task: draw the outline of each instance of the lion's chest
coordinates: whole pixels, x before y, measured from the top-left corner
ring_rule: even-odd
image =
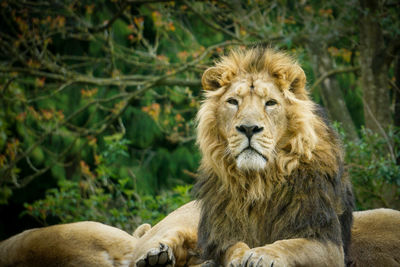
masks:
[[[256,247],[271,243],[275,241],[271,239],[271,233],[273,230],[275,221],[270,209],[269,208],[269,203],[260,203],[257,205],[251,205],[237,213],[236,216],[232,216],[232,213],[227,212],[225,217],[226,223],[232,225],[236,225],[235,230],[230,233],[231,242],[233,243],[241,241],[246,243],[251,247]]]

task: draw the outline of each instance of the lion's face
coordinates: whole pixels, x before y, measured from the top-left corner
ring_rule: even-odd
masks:
[[[238,168],[244,170],[260,170],[265,168],[268,162],[273,160],[276,155],[276,147],[277,143],[285,132],[287,122],[285,108],[285,102],[281,92],[274,83],[272,79],[268,79],[268,74],[254,76],[237,77],[231,84],[224,94],[220,98],[217,113],[218,129],[227,142],[226,152],[235,159]]]
[[[276,170],[276,177],[290,174],[292,170],[299,166],[299,162],[309,162],[313,160],[315,154],[323,155],[325,166],[336,164],[336,157],[329,142],[331,138],[325,124],[315,112],[316,107],[309,97],[305,88],[306,80],[304,72],[300,66],[286,54],[267,49],[235,50],[204,72],[202,79],[202,84],[205,91],[205,99],[198,113],[197,141],[203,155],[201,169],[209,174],[216,173],[228,185],[231,177],[235,176],[239,177],[249,171],[260,174]]]

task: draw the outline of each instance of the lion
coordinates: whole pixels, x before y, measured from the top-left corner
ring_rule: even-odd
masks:
[[[216,265],[233,266],[344,266],[350,239],[354,203],[351,185],[347,176],[343,174],[343,155],[339,138],[322,116],[319,108],[311,101],[305,88],[306,76],[299,64],[285,53],[261,47],[233,51],[203,73],[202,84],[206,92],[204,101],[198,113],[197,139],[202,156],[198,179],[194,189],[196,198],[201,202],[201,212],[198,233],[198,246],[202,253],[202,260],[212,260]]]
[[[170,214],[159,223],[153,227],[148,224],[143,224],[136,229],[132,235],[117,228],[96,222],[88,221],[57,225],[27,230],[0,242],[0,267],[14,266],[33,267],[45,266],[86,267],[131,267],[147,265],[152,266],[156,265],[163,266],[183,266],[199,263],[196,251],[197,231],[200,211],[198,205],[194,202],[190,202]],[[142,260],[144,254],[146,261]]]
[[[138,242],[138,246],[135,250],[134,256],[137,267],[151,266],[150,267],[160,266],[158,259],[164,258],[160,247],[167,247],[172,249],[172,256],[165,266],[209,266],[208,262],[203,262],[197,246],[198,237],[197,239],[198,224],[200,219],[201,205],[197,200],[186,204],[172,213],[152,228],[147,228],[145,232]],[[400,211],[389,209],[373,209],[375,210],[359,211],[353,212],[354,220],[351,232],[351,240],[349,248],[347,266],[351,267],[372,266],[382,266],[393,267],[400,266]],[[327,265],[325,259],[321,259],[321,266]],[[294,257],[301,257],[301,255],[294,255]],[[314,252],[317,255],[319,251]]]
[[[46,266],[136,266],[140,267],[149,266],[194,266],[202,263],[197,246],[197,233],[201,204],[197,201],[192,201],[173,212],[153,227],[147,224],[142,225],[137,228],[132,236],[118,229],[95,222],[85,222],[66,224],[25,231],[0,243],[0,266],[23,266],[27,267]],[[388,209],[378,209],[359,212],[354,212],[354,223],[352,229],[352,238],[349,253],[349,266],[399,266],[400,244],[400,212]]]
[[[27,230],[8,239],[0,242],[0,266],[22,266],[26,267],[53,266],[79,267],[82,266],[92,267],[103,266],[133,266],[135,262],[134,253],[137,246],[139,238],[143,235],[150,229],[150,225],[145,224],[137,228],[134,234],[131,235],[119,229],[101,223],[86,221],[52,226]]]
[[[195,264],[194,255],[207,266],[221,265],[226,266],[338,266],[350,265],[364,266],[365,260],[361,258],[364,250],[387,258],[388,262],[395,262],[400,252],[400,241],[390,237],[391,232],[397,238],[400,225],[400,213],[392,210],[384,214],[378,210],[370,211],[371,216],[361,216],[355,212],[356,224],[352,227],[354,203],[351,184],[343,169],[343,154],[340,141],[324,117],[320,108],[311,101],[305,88],[306,80],[304,72],[297,62],[285,53],[259,47],[233,51],[204,72],[202,79],[202,85],[206,92],[205,97],[197,116],[198,126],[197,140],[202,156],[198,179],[194,188],[197,201],[184,206],[187,213],[185,217],[169,217],[171,229],[166,232],[151,229],[141,239],[141,251],[137,255],[136,266],[153,266],[149,261],[149,255],[157,258],[157,245],[172,246],[180,251],[176,255],[176,266]],[[386,262],[371,256],[371,265]],[[376,216],[386,223],[373,227]],[[376,229],[376,236],[369,236],[369,229]],[[178,209],[174,216],[183,216]],[[378,243],[372,248],[368,241]],[[193,234],[195,225],[198,235]],[[351,239],[352,228],[355,233]],[[161,229],[169,229],[164,225]]]
[[[372,266],[400,266],[400,211],[384,208],[371,210],[354,212],[354,223],[352,229],[352,237],[349,252],[349,266],[353,267]]]

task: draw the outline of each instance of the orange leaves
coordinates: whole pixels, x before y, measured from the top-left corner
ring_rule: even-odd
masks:
[[[28,107],[29,115],[30,115],[35,119],[39,121],[49,121],[51,120],[60,121],[64,119],[64,115],[62,111],[60,110],[57,111],[53,109],[40,109],[38,112],[34,107],[30,106]],[[26,116],[26,112],[24,112],[17,115],[16,119],[21,121],[25,120]]]
[[[36,120],[41,120],[41,116],[39,112],[36,111],[34,107],[30,106],[29,105],[28,110],[30,115],[34,117],[32,118],[38,119]]]
[[[9,142],[7,143],[4,155],[1,155],[1,160],[3,165],[7,160],[7,157],[9,161],[11,161],[15,159],[18,152],[19,147],[20,143],[18,139],[14,138]]]
[[[0,168],[4,166],[6,162],[6,156],[5,156],[1,154],[0,155]]]
[[[40,78],[36,78],[35,83],[38,87],[44,87],[46,78],[44,77]]]
[[[13,161],[16,157],[17,156],[20,144],[20,142],[18,139],[14,138],[7,143],[5,147],[4,154],[0,154],[0,168],[6,166],[8,163]]]
[[[352,52],[350,50],[343,48],[337,49],[339,48],[334,47],[330,47],[329,46],[328,51],[333,57],[338,57],[342,58],[345,62],[349,63],[351,59],[352,55]]]
[[[88,14],[92,14],[95,6],[95,4],[90,4],[92,5],[86,5],[85,7],[87,15]]]
[[[304,8],[304,10],[308,13],[312,14],[314,11],[313,7],[310,5],[306,5]]]
[[[168,63],[169,61],[168,57],[164,55],[157,55],[157,59],[165,63]]]
[[[117,114],[123,109],[124,109],[127,104],[127,101],[123,100],[115,104],[113,110],[112,108],[112,112],[115,114]]]
[[[95,136],[91,136],[91,135],[87,137],[88,141],[88,144],[91,146],[96,146],[97,144],[97,138]]]
[[[186,61],[186,60],[188,56],[189,55],[187,51],[182,51],[177,54],[178,58],[182,61]]]
[[[175,31],[176,28],[175,27],[172,21],[164,21],[162,16],[160,12],[156,11],[153,11],[151,15],[154,25],[158,28],[162,28],[167,31]]]
[[[133,33],[128,35],[128,39],[131,43],[132,42],[140,41],[143,37],[144,21],[144,17],[134,17],[133,20],[133,24],[128,25],[127,27],[130,32],[132,32]]]
[[[53,112],[49,110],[41,110],[42,112],[42,116],[45,120],[49,120],[53,118]]]
[[[20,17],[16,17],[15,20],[15,21],[17,24],[21,32],[24,33],[28,31],[29,27],[27,22]]]
[[[152,117],[155,121],[158,121],[160,112],[160,105],[157,103],[153,103],[149,106],[142,107],[142,111],[146,113]]]
[[[282,23],[292,25],[296,24],[296,22],[293,16],[286,17],[278,16],[277,20]]]
[[[167,30],[171,31],[175,31],[175,27],[172,21],[168,22],[167,21],[166,28]]]
[[[51,27],[54,28],[61,28],[65,27],[66,22],[66,18],[62,16],[58,16],[52,20]]]
[[[139,28],[142,28],[144,24],[144,18],[142,17],[135,17],[134,20],[135,25]]]
[[[322,8],[318,10],[318,15],[322,17],[326,17],[329,18],[333,17],[333,10],[330,8],[328,8],[324,9]],[[311,5],[307,5],[304,7],[304,11],[310,14],[314,14],[315,10],[314,9]]]
[[[56,113],[56,117],[57,116],[59,120],[63,120],[64,119],[64,115],[62,111],[60,110],[59,109]]]
[[[27,63],[28,66],[32,68],[37,69],[40,67],[40,63],[38,61],[31,59],[29,59]]]
[[[19,121],[24,121],[26,117],[27,112],[26,114],[26,112],[22,112],[20,113],[16,116],[16,120]]]
[[[161,13],[160,15],[160,12],[156,11],[153,11],[151,16],[152,16],[153,21],[155,25],[155,26],[160,27],[163,25]]]
[[[333,9],[328,8],[330,9],[320,9],[319,11],[319,15],[324,17],[328,17],[332,16],[333,11],[331,10]]]
[[[93,179],[95,179],[96,175],[91,172],[89,167],[87,163],[85,161],[81,160],[80,162],[80,166],[82,174],[88,178]]]
[[[241,36],[245,36],[247,33],[248,32],[244,29],[246,28],[240,27],[240,34]]]
[[[151,14],[151,18],[153,19],[154,25],[158,26],[156,27],[161,27],[162,25],[162,19],[161,19],[162,17],[160,13],[161,12],[155,11],[154,10]]]
[[[94,89],[89,90],[91,89],[85,90],[86,89],[81,89],[81,95],[86,98],[90,98],[94,96],[96,93],[97,95],[98,89],[99,88],[92,88]]]
[[[175,119],[175,121],[179,123],[179,122],[183,122],[184,120],[184,119],[181,114],[177,113],[179,114],[176,114]]]

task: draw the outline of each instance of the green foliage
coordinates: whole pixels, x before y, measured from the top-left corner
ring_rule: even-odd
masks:
[[[40,1],[31,2],[3,0],[0,4],[0,146],[0,206],[5,207],[26,201],[25,207],[16,207],[45,224],[83,220],[97,220],[129,230],[141,222],[155,222],[171,210],[189,200],[189,190],[201,156],[195,145],[194,118],[200,104],[201,73],[218,57],[233,48],[264,41],[275,48],[281,48],[296,56],[306,71],[309,85],[318,80],[323,73],[314,72],[317,53],[310,52],[310,44],[327,54],[332,62],[332,69],[355,66],[359,60],[359,36],[357,20],[361,10],[358,1],[260,1],[256,0],[226,1],[138,1],[90,0]],[[382,205],[397,207],[394,194],[398,189],[398,168],[380,138],[364,133],[359,143],[346,143],[348,168],[354,182],[359,207],[364,208]],[[359,129],[364,123],[361,89],[356,86],[360,79],[360,72],[336,74],[336,76],[355,124]],[[397,6],[389,3],[381,12],[380,23],[386,33],[385,39],[393,40],[399,37]],[[399,146],[398,134],[389,133],[395,157]],[[323,104],[324,100],[317,88],[311,93],[316,102]],[[389,79],[395,82],[393,67],[389,72]],[[18,193],[19,189],[29,191],[29,197]],[[0,212],[0,218],[8,215]]]
[[[190,200],[190,185],[177,186],[171,190],[165,190],[155,197],[147,194],[139,195],[131,176],[120,176],[118,172],[118,162],[121,158],[129,156],[127,153],[129,141],[123,139],[121,134],[116,134],[104,138],[105,148],[99,156],[98,163],[93,173],[85,163],[81,161],[81,168],[85,178],[80,180],[73,180],[61,179],[58,184],[58,188],[53,188],[47,191],[46,197],[31,204],[25,204],[26,211],[23,213],[32,216],[42,224],[47,225],[57,221],[64,223],[86,220],[98,221],[124,229],[131,232],[139,225],[144,222],[155,224],[169,213]]]
[[[359,141],[346,141],[345,144],[347,170],[352,180],[356,197],[357,207],[360,209],[365,209],[382,207],[395,208],[400,209],[400,165],[395,161],[400,159],[400,152],[398,149],[400,146],[400,131],[391,129],[387,132],[387,136],[391,141],[389,141],[383,137],[368,130],[363,128],[361,131],[361,137]]]

